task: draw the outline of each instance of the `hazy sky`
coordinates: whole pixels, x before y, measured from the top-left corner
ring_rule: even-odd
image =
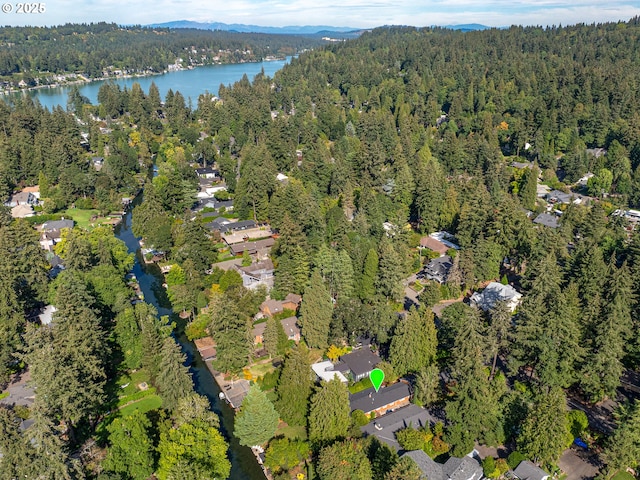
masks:
[[[27,15],[15,13],[18,1],[1,0],[3,12],[11,6],[12,13],[0,13],[0,25],[52,25],[70,22],[87,22],[108,21],[123,24],[145,24],[179,20],[212,21],[270,26],[303,25],[322,25],[360,27],[372,27],[382,25],[410,25],[419,26],[479,23],[490,26],[570,24],[625,20],[640,14],[640,1],[623,0],[400,0],[195,0],[43,0],[47,12]]]

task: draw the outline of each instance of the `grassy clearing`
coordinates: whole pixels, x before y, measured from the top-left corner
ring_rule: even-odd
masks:
[[[139,391],[138,384],[145,382],[150,385],[150,380],[148,372],[144,369],[140,369],[133,373],[126,373],[121,376],[117,381],[118,386],[121,387],[118,396],[121,400],[122,399]],[[122,388],[124,385],[128,385],[126,387]]]
[[[0,399],[3,399],[9,396],[9,391],[4,391],[6,392],[1,392],[0,395]]]
[[[636,479],[632,475],[625,471],[620,471],[614,475],[611,479],[612,480],[634,480]]]
[[[120,416],[125,417],[133,414],[137,410],[143,413],[160,408],[162,405],[162,400],[160,396],[156,395],[151,395],[146,397],[139,401],[135,402],[120,409],[119,412]]]
[[[368,377],[365,378],[357,382],[349,387],[350,394],[354,394],[367,389],[373,387],[373,385]]]
[[[252,378],[257,378],[261,377],[270,372],[274,371],[275,369],[270,361],[265,363],[255,364],[250,367],[249,368]]]
[[[97,226],[110,220],[109,218],[100,216],[99,210],[95,209],[88,209],[71,208],[59,213],[65,217],[69,217],[73,219],[79,227],[89,230]],[[97,217],[94,221],[90,219],[95,216]]]
[[[307,440],[307,435],[305,426],[289,426],[283,423],[281,423],[276,431],[275,436],[283,435],[291,440],[297,439],[302,440]]]

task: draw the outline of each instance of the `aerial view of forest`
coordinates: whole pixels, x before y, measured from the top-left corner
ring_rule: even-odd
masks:
[[[194,479],[402,480],[559,479],[634,480],[640,459],[640,16],[625,21],[543,27],[523,26],[466,31],[436,27],[377,27],[345,42],[298,36],[116,26],[109,24],[0,28],[0,78],[11,88],[32,88],[54,75],[110,76],[116,70],[150,74],[179,66],[250,62],[295,55],[276,75],[246,76],[192,103],[178,90],[103,82],[93,104],[75,84],[64,107],[46,108],[26,94],[0,96],[0,369],[0,480],[27,479],[167,480]]]

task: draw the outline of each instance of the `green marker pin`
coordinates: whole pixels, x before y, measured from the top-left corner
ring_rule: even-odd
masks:
[[[384,379],[385,374],[384,373],[381,369],[376,368],[371,371],[369,375],[371,382],[375,389],[377,393]]]

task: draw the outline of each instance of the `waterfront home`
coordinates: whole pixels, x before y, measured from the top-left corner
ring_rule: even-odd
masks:
[[[480,480],[483,476],[483,469],[478,452],[474,450],[466,456],[462,458],[454,457],[450,457],[444,465],[436,462],[432,459],[422,450],[415,450],[404,453],[401,457],[408,457],[412,459],[421,471],[424,479],[433,480]]]
[[[416,429],[423,427],[429,427],[432,422],[429,413],[425,409],[414,404],[410,404],[383,416],[374,418],[366,425],[360,428],[365,437],[373,435],[381,441],[396,450],[400,450],[401,448],[395,437],[396,432],[410,427]]]
[[[377,391],[373,387],[354,394],[350,395],[350,405],[351,411],[360,410],[367,414],[375,413],[376,417],[384,415],[388,412],[409,405],[411,394],[409,386],[407,383],[401,381],[392,385],[386,387],[382,387]]]

